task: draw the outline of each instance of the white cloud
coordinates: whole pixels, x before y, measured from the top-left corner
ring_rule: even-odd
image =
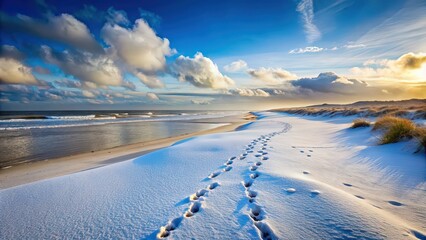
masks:
[[[202,53],[199,52],[195,54],[194,58],[186,57],[181,55],[177,58],[172,67],[174,73],[177,77],[179,81],[188,82],[197,87],[204,88],[220,89],[224,89],[229,87],[235,84],[232,79],[222,74],[219,70],[216,64],[214,64],[212,60],[206,57],[204,57]]]
[[[343,46],[345,48],[350,49],[359,48],[363,48],[367,46],[364,44],[347,44]]]
[[[67,14],[63,14],[56,16],[49,16],[46,22],[34,19],[27,16],[18,14],[17,17],[11,17],[6,15],[1,18],[3,25],[7,31],[14,31],[23,32],[51,40],[57,41],[76,48],[98,53],[103,51],[102,47],[99,44],[94,38],[85,24],[76,19],[71,15]]]
[[[309,47],[294,49],[288,52],[291,54],[309,53],[313,53],[320,52],[324,50],[328,50],[320,47],[312,46],[307,46]],[[336,49],[337,51],[337,48]]]
[[[165,69],[166,61],[166,56],[170,56],[173,52],[169,45],[169,40],[165,38],[163,39],[157,36],[156,34],[143,19],[137,19],[132,29],[127,29],[115,24],[106,24],[102,30],[102,35],[107,44],[111,46],[111,51],[129,66],[148,74],[156,73],[158,71],[162,71]]]
[[[148,92],[147,94],[146,92],[146,97],[150,100],[155,101],[159,100],[159,98],[156,94],[152,92]]]
[[[304,27],[306,35],[307,41],[310,43],[314,42],[320,39],[321,37],[321,33],[318,29],[316,25],[314,23],[314,17],[313,0],[301,0],[298,5],[296,10],[302,14],[302,18],[304,22]]]
[[[146,75],[141,72],[135,71],[133,74],[143,83],[148,87],[151,88],[162,88],[165,86],[163,82],[155,76]]]
[[[96,96],[92,91],[84,90],[82,90],[82,95],[88,98],[95,98]]]
[[[239,88],[234,88],[236,89],[232,89],[228,90],[228,93],[232,95],[237,95],[247,97],[269,97],[270,95],[270,94],[261,89],[257,89]]]
[[[39,83],[36,79],[32,73],[30,68],[26,66],[19,61],[11,58],[2,58],[4,57],[0,58],[0,83],[13,84],[19,84],[38,85]]]
[[[283,81],[296,79],[297,77],[296,75],[285,70],[281,68],[266,68],[262,67],[258,69],[249,69],[248,72],[252,77],[260,80],[267,83],[274,84],[279,84],[283,82]]]
[[[191,100],[192,105],[193,104],[200,105],[207,105],[211,104],[211,101],[205,100]]]
[[[64,51],[59,53],[46,46],[42,46],[42,53],[43,57],[46,61],[59,67],[66,73],[72,75],[78,79],[90,85],[88,86],[93,86],[93,84],[103,86],[120,86],[123,82],[120,69],[115,64],[113,60],[104,55],[99,55],[86,52],[82,53],[76,52],[72,53],[68,51]]]
[[[245,61],[241,60],[238,60],[224,66],[224,70],[228,72],[237,72],[245,69],[249,66],[248,65]]]
[[[363,63],[364,67],[355,67],[350,70],[354,76],[367,78],[374,79],[387,79],[410,80],[426,80],[426,53],[414,53],[410,52],[401,56],[397,60],[383,59],[378,60],[370,59]]]

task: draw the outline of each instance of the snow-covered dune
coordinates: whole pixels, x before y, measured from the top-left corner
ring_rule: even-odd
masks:
[[[188,139],[172,146],[131,160],[66,176],[33,183],[0,191],[0,239],[92,238],[139,239],[171,238],[176,239],[405,239],[425,238],[426,226],[426,161],[423,154],[412,154],[409,142],[380,146],[376,146],[374,137],[368,129],[348,129],[351,118],[303,118],[277,113],[263,112],[258,114],[260,119],[233,132],[215,134]]]

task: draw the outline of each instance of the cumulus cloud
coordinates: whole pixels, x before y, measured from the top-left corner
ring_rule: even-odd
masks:
[[[12,58],[8,58],[0,57],[0,83],[11,84],[19,84],[38,85],[39,83],[32,73],[31,68],[26,66],[18,60]]]
[[[414,53],[410,52],[401,56],[395,60],[384,59],[380,60],[369,60],[364,63],[364,67],[355,67],[351,69],[352,74],[356,76],[374,79],[375,78],[381,79],[383,78],[388,79],[411,80],[426,80],[426,67],[424,67],[426,64],[426,53]]]
[[[321,38],[321,33],[318,29],[316,25],[314,23],[314,17],[313,0],[301,0],[298,5],[296,10],[301,13],[303,22],[304,22],[304,28],[307,40],[310,43],[314,42]]]
[[[241,60],[238,60],[224,66],[224,70],[228,72],[237,72],[245,69],[249,66],[248,65],[245,61]]]
[[[179,56],[173,64],[172,69],[173,73],[177,76],[178,80],[184,82],[188,82],[197,87],[204,88],[220,89],[224,89],[229,87],[235,84],[233,80],[220,72],[216,64],[214,64],[212,60],[206,57],[204,57],[202,53],[198,52],[193,58],[183,56]]]
[[[110,23],[105,25],[102,30],[102,35],[106,43],[110,46],[109,51],[112,56],[118,61],[123,62],[132,73],[134,75],[149,88],[161,88],[165,86],[155,75],[160,72],[165,72],[166,68],[166,57],[173,55],[175,50],[170,48],[170,44],[168,38],[159,38],[151,27],[142,19],[137,19],[132,29],[124,28],[116,24]]]
[[[312,46],[307,46],[309,47],[294,49],[288,52],[291,54],[295,54],[308,53],[313,53],[320,52],[324,50],[327,50],[325,49],[320,47]]]
[[[151,88],[162,88],[165,86],[163,82],[155,76],[150,75],[146,75],[141,72],[135,71],[133,74],[143,83],[148,87]]]
[[[311,90],[315,92],[331,93],[346,94],[354,94],[361,93],[369,86],[365,81],[361,81],[356,79],[350,79],[343,77],[339,76],[332,72],[327,72],[325,73],[320,73],[317,77],[311,78],[302,78],[291,82],[292,85],[298,87]]]
[[[166,56],[172,55],[173,51],[169,45],[169,40],[166,38],[163,39],[159,37],[155,33],[143,19],[137,19],[132,29],[127,29],[115,24],[106,24],[102,30],[102,35],[107,44],[111,46],[111,51],[121,59],[128,65],[138,70],[142,71],[146,74],[164,70],[166,63]]]
[[[232,89],[228,90],[228,93],[232,95],[235,95],[247,97],[269,97],[270,95],[270,94],[261,89],[257,89],[239,88],[234,88],[236,89]]]
[[[68,51],[58,52],[53,51],[50,47],[42,46],[42,55],[45,61],[49,63],[54,64],[61,68],[66,74],[69,74],[84,82],[89,82],[92,84],[103,86],[120,86],[123,82],[120,69],[115,64],[113,60],[104,55],[97,55],[87,52],[72,52]]]
[[[281,68],[266,68],[262,67],[258,69],[250,69],[248,70],[248,74],[252,76],[253,78],[258,79],[264,82],[272,84],[279,84],[283,82],[283,81],[296,79],[297,77],[296,75],[285,70]]]
[[[146,92],[146,97],[150,100],[155,101],[159,100],[159,97],[157,96],[158,95],[152,92],[148,92],[147,94]]]
[[[90,52],[99,53],[104,50],[94,38],[85,24],[68,14],[63,14],[56,16],[48,16],[47,21],[43,21],[31,18],[31,17],[19,14],[15,17],[11,17],[3,14],[0,21],[4,31],[15,32],[22,32],[58,42],[71,46],[78,49],[82,49]]]

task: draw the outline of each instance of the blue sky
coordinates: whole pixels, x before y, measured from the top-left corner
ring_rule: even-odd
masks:
[[[38,0],[5,2],[0,9],[0,21],[2,27],[0,65],[0,106],[2,110],[21,109],[184,109],[259,109],[302,105],[326,102],[350,102],[359,100],[425,98],[426,82],[426,3],[420,0],[398,1],[337,0],[247,1],[75,1],[68,3],[61,1]]]

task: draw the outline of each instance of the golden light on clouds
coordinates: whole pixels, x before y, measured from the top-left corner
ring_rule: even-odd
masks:
[[[414,53],[410,52],[402,55],[397,60],[387,59],[373,60],[369,60],[364,63],[364,67],[355,67],[349,70],[351,71],[353,77],[361,79],[370,80],[397,81],[401,82],[410,81],[415,81],[420,82],[426,80],[426,53]]]

